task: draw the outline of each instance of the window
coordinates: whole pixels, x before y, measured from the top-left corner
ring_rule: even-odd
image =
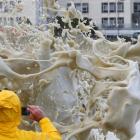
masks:
[[[124,18],[123,17],[119,17],[118,20],[118,26],[119,28],[123,28],[124,26]]]
[[[122,2],[118,2],[117,5],[117,11],[120,12],[124,12],[124,3]]]
[[[108,13],[108,3],[102,3],[102,13]]]
[[[15,4],[15,2],[14,1],[10,1],[10,5],[14,6]]]
[[[19,0],[18,1],[18,3],[21,3],[23,1]]]
[[[102,27],[108,27],[108,18],[102,18]]]
[[[116,27],[116,18],[112,17],[111,19],[110,17],[110,27],[112,28]]]
[[[16,21],[18,22],[19,21],[19,17],[16,17]]]
[[[0,17],[0,25],[2,25],[2,17]]]
[[[89,11],[89,4],[87,3],[82,3],[82,13],[88,13]]]
[[[71,5],[71,3],[67,3],[67,7],[68,9]]]
[[[3,6],[1,5],[3,5],[1,1],[0,4],[0,8],[1,10]]]
[[[4,20],[4,25],[7,25],[7,20],[5,16],[3,20]]]
[[[89,4],[87,3],[75,3],[75,8],[83,13],[88,13],[89,11]],[[68,9],[71,5],[71,3],[67,3],[67,7]]]
[[[116,12],[116,3],[112,3],[114,2],[110,3],[109,4],[110,8],[110,12]]]
[[[75,8],[80,11],[81,11],[81,3],[75,3]]]
[[[136,13],[140,13],[140,3],[134,3],[134,12]]]
[[[14,25],[14,20],[11,16],[10,19],[10,25],[14,26],[12,25]]]
[[[7,4],[4,8],[4,12],[6,12],[7,14],[8,10],[8,6]]]
[[[0,2],[0,12],[3,12],[3,4],[4,3]]]
[[[16,21],[17,23],[21,23],[22,21],[21,17],[16,17]]]

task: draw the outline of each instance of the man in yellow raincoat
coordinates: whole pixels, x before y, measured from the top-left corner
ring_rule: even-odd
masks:
[[[20,124],[21,118],[21,106],[20,101],[18,97],[14,92],[7,90],[2,90],[0,93],[0,140],[62,140],[62,139],[59,133],[55,127],[53,125],[49,119],[44,116],[42,111],[39,107],[35,106],[29,106],[28,110],[30,111],[30,118],[31,118],[36,121],[38,121],[40,126],[42,130],[42,132],[38,132],[28,131],[18,129],[18,125]]]

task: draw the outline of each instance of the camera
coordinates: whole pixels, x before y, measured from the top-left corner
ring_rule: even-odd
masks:
[[[27,107],[22,107],[21,111],[22,113],[22,115],[26,116],[30,115],[30,113],[27,109]]]

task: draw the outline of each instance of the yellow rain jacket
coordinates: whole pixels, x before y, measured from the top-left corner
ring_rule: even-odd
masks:
[[[38,132],[28,131],[18,129],[18,125],[20,124],[21,118],[21,106],[20,101],[18,97],[14,92],[6,90],[4,90],[0,92],[0,140],[62,140],[62,139],[59,133],[48,118],[43,118],[39,123],[42,130],[42,132]]]

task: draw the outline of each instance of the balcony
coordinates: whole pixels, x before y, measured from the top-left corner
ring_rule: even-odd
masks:
[[[106,26],[102,25],[102,28],[106,30],[112,30],[123,29],[124,28],[124,24],[121,24],[123,25],[119,25],[117,28],[117,25],[110,26]]]

